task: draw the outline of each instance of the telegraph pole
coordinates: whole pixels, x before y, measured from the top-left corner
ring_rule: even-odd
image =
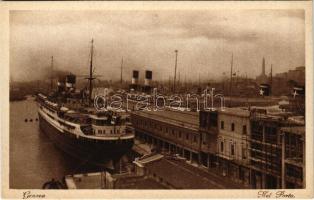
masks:
[[[176,53],[175,57],[176,55],[175,60],[175,66],[174,79],[174,92],[176,89],[176,78],[177,64],[177,60],[178,50],[175,50],[175,55]]]
[[[229,91],[229,95],[233,94],[232,93],[232,83],[233,69],[233,54],[232,52],[231,64],[230,79]]]
[[[120,79],[120,80],[121,85],[123,80],[122,77],[123,72],[122,74],[123,66],[123,56],[121,62],[121,66]]]

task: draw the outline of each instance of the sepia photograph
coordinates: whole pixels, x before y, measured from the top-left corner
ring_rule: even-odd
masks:
[[[210,10],[212,3],[199,3],[192,4],[163,2],[155,7],[142,6],[120,7],[107,4],[101,9],[91,3],[76,9],[45,8],[33,6],[7,10],[8,54],[8,75],[7,132],[4,138],[8,148],[3,147],[2,165],[7,172],[7,179],[2,179],[2,185],[6,185],[8,192],[15,191],[18,198],[53,198],[53,192],[71,192],[75,198],[84,198],[79,191],[88,191],[102,198],[100,191],[112,192],[119,197],[117,192],[130,191],[128,199],[135,193],[148,192],[142,197],[157,198],[162,196],[149,197],[149,191],[153,192],[170,190],[175,194],[188,191],[204,193],[203,198],[218,197],[224,190],[238,192],[248,191],[252,198],[310,198],[313,194],[313,139],[312,114],[313,96],[312,35],[308,35],[312,31],[311,3],[300,2],[296,5],[286,2],[252,6],[224,7],[217,3],[217,8]],[[193,193],[186,193],[187,197],[194,198]]]

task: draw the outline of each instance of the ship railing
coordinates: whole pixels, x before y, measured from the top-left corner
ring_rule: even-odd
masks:
[[[93,129],[91,125],[81,125],[80,128],[82,132],[86,135],[95,135],[93,131]]]

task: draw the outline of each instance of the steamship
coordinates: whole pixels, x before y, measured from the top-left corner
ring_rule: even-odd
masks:
[[[106,167],[108,163],[115,163],[132,148],[134,140],[134,133],[129,123],[128,116],[126,112],[114,110],[107,106],[104,107],[100,110],[93,107],[92,91],[93,87],[93,66],[92,62],[93,56],[93,40],[91,47],[90,72],[88,79],[89,83],[89,89],[79,91],[75,89],[76,76],[72,74],[68,74],[63,76],[58,77],[58,83],[57,90],[50,95],[38,94],[37,97],[39,121],[40,128],[55,144],[59,148],[66,153],[84,163],[88,163],[97,166]]]

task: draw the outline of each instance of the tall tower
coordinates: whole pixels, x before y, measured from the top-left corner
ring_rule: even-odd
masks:
[[[265,58],[263,56],[262,67],[262,75],[265,75]]]
[[[269,81],[265,72],[265,66],[266,68],[265,59],[263,56],[262,65],[262,71],[260,75],[256,77],[256,80],[258,84],[264,84],[268,82]]]

